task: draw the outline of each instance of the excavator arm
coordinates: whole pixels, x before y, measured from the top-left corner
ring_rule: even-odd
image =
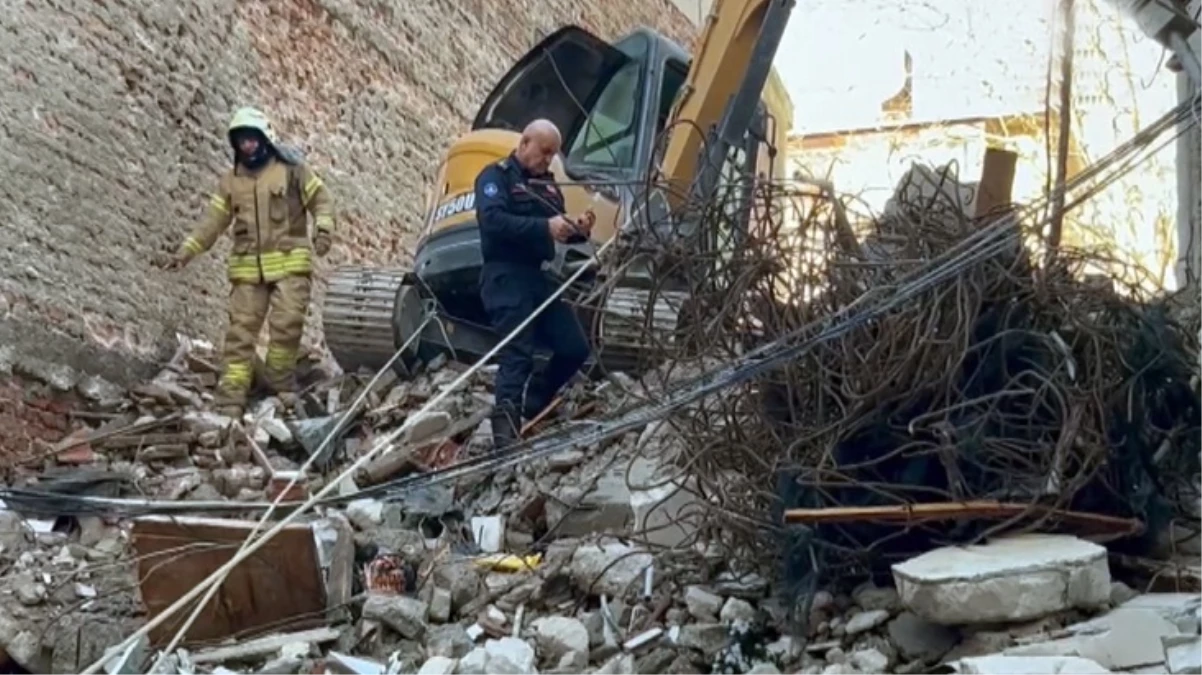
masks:
[[[689,197],[705,202],[717,187],[722,165],[731,149],[740,145],[751,124],[794,4],[796,0],[715,0],[692,59],[687,78],[676,103],[661,169],[662,176],[669,185],[668,202],[675,210]]]

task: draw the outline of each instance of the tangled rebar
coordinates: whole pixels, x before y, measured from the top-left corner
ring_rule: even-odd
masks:
[[[680,298],[680,325],[672,340],[649,334],[646,341],[662,344],[661,385],[670,390],[680,368],[724,362],[810,331],[812,326],[907,287],[938,259],[955,266],[958,253],[992,247],[917,295],[896,303],[813,347],[784,366],[674,414],[676,463],[706,505],[695,526],[762,571],[773,548],[795,582],[848,563],[868,566],[946,543],[971,543],[1002,532],[1085,528],[1125,549],[1148,550],[1171,522],[1198,532],[1200,449],[1197,330],[1183,327],[1165,300],[1148,292],[1137,271],[1106,251],[1059,248],[1050,258],[1040,247],[1040,203],[979,219],[968,216],[972,194],[947,167],[924,185],[902,184],[883,216],[860,222],[849,220],[848,206],[825,184],[732,178],[701,211],[703,238],[628,245],[623,253],[655,268],[664,297]],[[1068,187],[1070,206],[1081,203],[1170,134],[1189,109],[1181,107]],[[825,518],[847,508],[972,503],[975,509],[940,521],[884,518],[881,512]],[[793,531],[780,527],[783,509],[808,508],[812,524]],[[1013,236],[991,239],[980,234],[1004,221]],[[1125,271],[1102,278],[1097,269]]]

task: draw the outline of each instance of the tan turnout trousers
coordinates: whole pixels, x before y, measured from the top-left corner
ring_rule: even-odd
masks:
[[[295,369],[311,292],[311,279],[306,275],[290,275],[269,283],[233,282],[229,303],[229,325],[224,344],[224,367],[217,394],[217,405],[222,406],[244,406],[252,383],[255,348],[263,323],[267,319],[270,336],[265,362],[265,374],[269,383],[276,392],[282,394],[294,393],[296,388]]]

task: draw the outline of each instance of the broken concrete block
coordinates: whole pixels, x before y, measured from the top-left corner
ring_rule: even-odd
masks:
[[[507,637],[496,640],[490,640],[486,642],[484,649],[487,655],[487,670],[482,672],[495,673],[499,675],[516,675],[530,673],[538,673],[535,669],[535,650],[525,642],[517,638]]]
[[[438,435],[445,433],[451,427],[451,419],[448,413],[441,411],[428,411],[423,413],[411,415],[405,422],[402,434],[401,445],[412,445],[426,442]]]
[[[460,659],[457,665],[456,672],[465,675],[469,675],[489,673],[489,660],[488,653],[484,647],[477,647]]]
[[[885,610],[892,613],[900,606],[900,600],[897,591],[891,587],[878,587],[870,584],[866,584],[856,589],[852,595],[856,605],[865,610]]]
[[[596,675],[633,675],[636,673],[634,656],[631,654],[617,654],[609,659],[599,668],[595,672]]]
[[[729,624],[741,621],[751,623],[755,621],[757,617],[757,611],[751,604],[745,600],[738,598],[728,598],[720,610],[719,618],[722,623]]]
[[[707,621],[711,622],[716,619],[723,606],[723,598],[696,585],[687,588],[684,596],[684,600],[691,616],[700,621]]]
[[[1112,606],[1116,607],[1136,597],[1140,594],[1132,589],[1126,584],[1120,581],[1113,581],[1111,584],[1110,601]]]
[[[700,503],[691,479],[681,477],[679,468],[666,466],[656,459],[641,454],[632,460],[628,471],[630,485],[628,501],[632,517],[632,531],[641,539],[669,549],[696,538],[696,520],[700,513],[698,508]],[[690,519],[690,513],[695,515]]]
[[[427,659],[419,669],[417,675],[450,675],[455,672],[456,667],[458,663],[455,659],[448,658],[443,656],[434,656]]]
[[[592,534],[627,533],[632,517],[630,506],[630,494],[625,483],[624,474],[612,472],[599,477],[591,490],[586,492],[576,485],[570,485],[557,489],[546,501],[546,517],[549,528],[558,537],[582,537]]]
[[[1197,635],[1180,635],[1161,637],[1164,656],[1164,664],[1171,675],[1186,674],[1196,675],[1202,673],[1202,642]]]
[[[452,609],[452,596],[449,590],[437,586],[432,589],[429,605],[429,617],[431,621],[438,623],[445,623],[450,620]]]
[[[292,442],[293,438],[293,433],[285,422],[272,416],[269,416],[259,420],[258,424],[272,439],[281,444],[288,444]]]
[[[567,653],[574,652],[582,656],[587,665],[590,643],[589,631],[581,621],[567,617],[548,617],[537,620],[532,626],[539,651],[545,664],[557,664]]]
[[[1110,601],[1110,577],[1105,548],[1070,536],[1058,535],[1025,535],[999,539],[984,545],[965,547],[946,547],[934,550],[893,566],[894,579],[903,604],[916,614],[936,623],[947,625],[1026,621],[1071,608],[1089,609],[1102,607]]]
[[[379,526],[383,523],[384,515],[384,503],[378,500],[367,498],[350,501],[346,506],[345,513],[347,517],[358,529],[367,531]]]
[[[369,594],[362,609],[362,616],[367,619],[378,621],[388,626],[402,636],[409,639],[421,639],[427,630],[426,617],[429,609],[426,604],[415,598],[406,596],[375,594]]]
[[[200,434],[210,432],[215,432],[222,433],[229,429],[233,423],[233,419],[229,417],[210,412],[190,412],[185,414],[183,419],[184,423],[193,433]]]
[[[956,672],[965,675],[1103,675],[1111,672],[1093,661],[1077,657],[1051,657],[990,655],[963,659],[949,664]]]
[[[850,636],[869,631],[885,623],[889,618],[889,612],[885,610],[871,610],[857,613],[850,618],[845,626],[846,634]]]
[[[1138,596],[1122,604],[1118,609],[1142,609],[1155,612],[1178,627],[1179,631],[1186,634],[1202,634],[1202,597],[1194,593],[1153,593]]]
[[[636,587],[636,582],[642,579],[645,569],[653,563],[653,556],[645,551],[617,542],[607,542],[582,546],[574,552],[570,563],[571,575],[579,589],[592,595],[606,595],[612,597],[622,597],[628,589]]]
[[[957,642],[957,634],[947,627],[929,622],[908,611],[900,614],[888,624],[888,632],[890,639],[906,660],[920,660],[924,662],[933,662],[951,650]]]
[[[6,557],[15,558],[28,548],[31,536],[31,532],[20,515],[12,511],[0,509],[0,551]]]
[[[860,672],[865,673],[884,673],[889,665],[889,658],[879,650],[874,648],[872,649],[859,650],[850,654],[849,659],[850,663]]]
[[[1066,627],[1064,631],[1072,634],[1065,638],[1007,648],[1002,654],[1009,656],[1071,656],[1089,659],[1110,670],[1124,670],[1161,663],[1164,659],[1161,638],[1179,635],[1177,626],[1153,610],[1120,608],[1094,619]]]
[[[691,624],[681,627],[675,639],[676,643],[683,648],[696,650],[711,657],[725,646],[729,636],[728,629],[723,625],[715,623],[713,624]]]
[[[430,656],[441,656],[453,659],[460,659],[473,649],[474,641],[465,628],[457,623],[439,626],[432,626],[428,628],[425,640],[426,653]]]

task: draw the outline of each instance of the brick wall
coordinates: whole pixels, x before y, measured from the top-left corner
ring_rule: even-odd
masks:
[[[612,39],[639,24],[656,27],[687,45],[695,28],[668,0],[181,0],[175,2],[51,0],[41,3],[4,2],[0,12],[0,268],[0,347],[122,378],[127,364],[143,363],[170,346],[176,333],[219,340],[224,329],[224,300],[228,291],[221,262],[229,242],[181,273],[165,273],[151,265],[155,252],[171,250],[201,213],[219,172],[229,161],[223,131],[229,115],[238,105],[257,104],[268,110],[287,139],[304,147],[335,193],[343,239],[327,265],[357,260],[388,264],[409,259],[425,198],[425,184],[448,141],[465,128],[480,101],[508,65],[546,32],[571,21]]]

